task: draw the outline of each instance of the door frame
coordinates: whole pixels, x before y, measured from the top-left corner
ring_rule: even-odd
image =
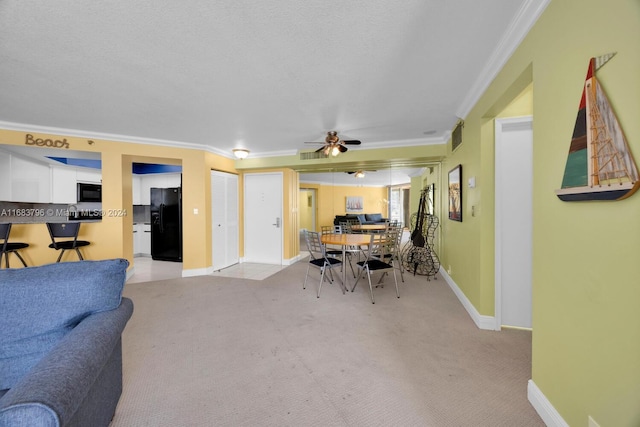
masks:
[[[502,291],[503,287],[502,278],[503,261],[502,260],[502,249],[503,235],[504,231],[502,225],[502,211],[501,207],[505,198],[501,191],[498,184],[505,178],[502,164],[497,160],[500,156],[504,134],[510,131],[526,130],[529,129],[533,132],[533,116],[520,116],[522,117],[500,118],[495,118],[494,157],[495,163],[494,167],[495,173],[494,191],[495,197],[495,213],[494,217],[495,225],[494,271],[495,287],[495,306],[494,310],[495,314],[495,330],[502,330]],[[530,195],[533,197],[533,175],[531,181]],[[533,223],[529,224],[529,230],[532,234]],[[533,138],[531,144],[531,152],[533,153]],[[531,247],[531,257],[533,254],[533,247]],[[533,155],[531,161],[533,164]]]

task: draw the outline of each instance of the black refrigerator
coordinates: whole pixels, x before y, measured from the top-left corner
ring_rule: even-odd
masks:
[[[174,188],[150,188],[151,240],[151,251],[152,259],[157,260],[182,262],[182,229],[181,206],[181,187]]]

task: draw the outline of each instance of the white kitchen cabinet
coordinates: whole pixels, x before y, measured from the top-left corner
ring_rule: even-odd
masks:
[[[151,256],[151,228],[150,224],[142,224],[138,223],[133,225],[133,250],[134,256]]]
[[[141,177],[138,175],[133,175],[132,184],[132,195],[133,205],[139,205],[143,204],[141,201]]]
[[[151,181],[147,175],[142,175],[140,178],[140,205],[150,205],[150,191]]]
[[[165,186],[162,188],[167,188],[180,187],[181,185],[181,174],[179,173],[166,173],[168,174],[163,174],[164,176],[164,182]]]
[[[102,180],[101,171],[99,170],[88,168],[78,168],[76,173],[77,175],[77,182],[88,183],[95,183],[100,184]]]
[[[151,256],[151,224],[141,224],[140,242],[140,253],[144,256]]]
[[[68,167],[51,167],[50,171],[51,173],[51,203],[70,204],[75,204],[77,201],[77,182],[76,169]]]
[[[140,175],[140,204],[145,205],[150,205],[150,188],[164,188],[181,187],[181,173],[162,173],[160,174],[144,174]]]
[[[50,203],[51,198],[50,183],[51,178],[49,165],[39,163],[23,159],[15,156],[11,156],[11,169],[12,173],[11,182],[11,201],[20,202],[43,203]]]
[[[133,253],[134,257],[140,255],[140,234],[141,234],[139,229],[138,224],[134,224],[133,227]]]

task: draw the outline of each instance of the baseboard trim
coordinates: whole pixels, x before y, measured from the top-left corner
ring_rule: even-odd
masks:
[[[125,282],[129,280],[135,273],[135,267],[133,264],[126,272],[126,275]]]
[[[491,316],[481,315],[462,291],[455,282],[441,266],[439,272],[439,273],[445,280],[479,329],[488,330],[499,330],[500,328],[496,326],[496,322],[495,317]]]
[[[529,380],[528,383],[527,392],[528,400],[542,419],[545,424],[549,427],[569,427],[569,425],[562,417],[553,406],[542,392],[536,385],[533,380]]]
[[[213,273],[213,269],[212,267],[208,267],[206,268],[190,269],[184,270],[183,268],[181,276],[184,277],[192,277],[197,276],[208,275]]]
[[[300,254],[298,254],[298,255],[292,258],[288,259],[283,259],[282,261],[282,265],[288,265],[286,266],[292,265],[300,260],[301,258]]]

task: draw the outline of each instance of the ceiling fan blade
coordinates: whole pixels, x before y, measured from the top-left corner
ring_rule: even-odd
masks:
[[[341,144],[338,144],[337,146],[340,151],[341,152],[343,153],[347,151],[348,149],[348,148]]]
[[[307,141],[303,143],[310,144],[325,144],[325,142],[313,142]]]
[[[360,145],[361,143],[361,141],[359,140],[342,140],[341,142],[348,145]]]
[[[325,148],[326,147],[322,147],[314,151],[317,152],[315,153],[323,151]]]

